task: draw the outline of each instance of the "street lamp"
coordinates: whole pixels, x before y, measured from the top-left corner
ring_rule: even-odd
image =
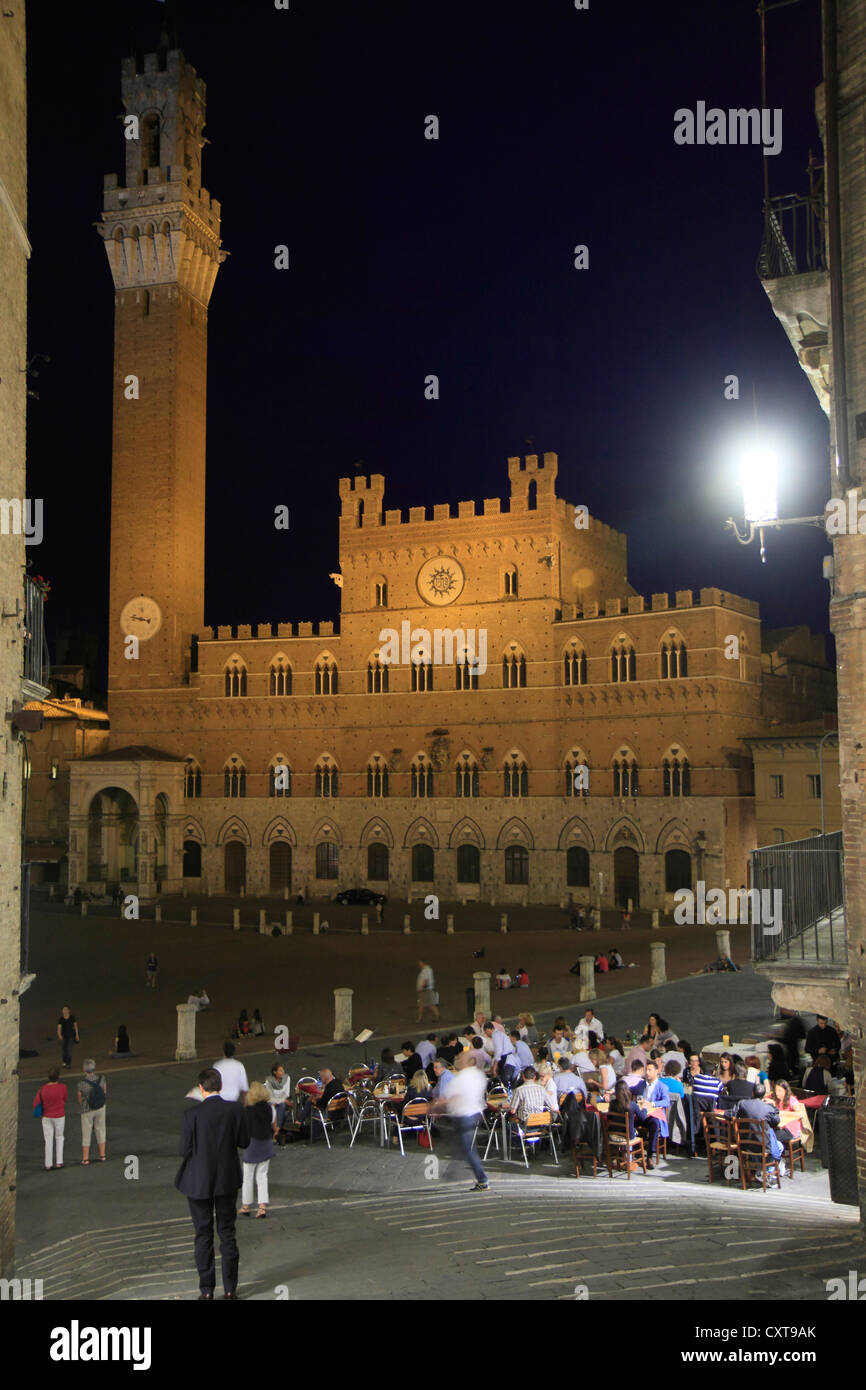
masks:
[[[780,518],[778,512],[778,462],[774,451],[758,444],[743,456],[740,468],[740,479],[743,495],[746,532],[742,535],[737,524],[731,516],[726,520],[726,529],[730,529],[741,544],[750,544],[758,531],[761,561],[766,562],[764,531],[768,527],[778,528],[790,525],[810,525],[825,528],[825,515],[799,518]]]

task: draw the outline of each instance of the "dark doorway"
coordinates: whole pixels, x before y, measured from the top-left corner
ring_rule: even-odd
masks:
[[[183,877],[191,877],[200,878],[202,870],[201,845],[197,840],[185,839],[183,845]]]
[[[639,856],[635,850],[624,845],[615,850],[614,859],[615,902],[625,909],[630,898],[635,908],[639,906]]]
[[[229,895],[238,895],[245,885],[246,865],[246,847],[240,841],[231,841],[225,845],[224,860],[225,890]]]
[[[271,844],[269,854],[269,884],[271,893],[282,893],[285,888],[291,889],[292,875],[292,850],[289,844],[283,841],[278,841]]]

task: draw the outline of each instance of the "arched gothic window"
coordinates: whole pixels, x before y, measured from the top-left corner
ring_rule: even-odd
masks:
[[[636,680],[636,655],[633,646],[624,639],[617,639],[611,650],[611,682],[626,682]]]
[[[411,662],[411,691],[416,692],[428,692],[433,690],[433,666],[431,662]]]
[[[329,761],[322,759],[316,764],[315,775],[315,796],[323,798],[335,798],[338,794],[338,772],[336,767]]]
[[[388,768],[384,761],[377,754],[367,765],[367,795],[371,797],[387,797],[389,793]]]
[[[458,761],[456,769],[456,796],[466,798],[479,797],[479,771],[477,761],[465,752]]]
[[[434,796],[433,767],[426,755],[419,755],[412,761],[410,780],[412,797],[428,798]]]
[[[322,657],[317,662],[315,668],[315,694],[320,695],[335,695],[338,690],[338,669],[335,661],[330,657]]]
[[[233,757],[224,767],[224,797],[229,798],[242,798],[246,796],[246,770],[240,758]]]
[[[525,655],[514,653],[503,656],[503,688],[525,688],[527,683],[526,676],[526,660]]]
[[[518,596],[518,572],[516,566],[510,564],[504,572],[504,595],[514,597]]]
[[[367,666],[367,693],[387,693],[389,689],[389,668],[387,663],[382,664],[377,654],[369,660]]]
[[[565,761],[565,795],[569,797],[588,797],[590,780],[588,764],[580,749],[573,749]]]
[[[272,662],[269,669],[269,695],[274,696],[286,696],[292,694],[292,668],[286,659],[281,656],[275,658]]]
[[[200,798],[202,794],[202,775],[200,767],[196,760],[190,757],[185,760],[184,779],[184,795],[188,798]]]
[[[247,695],[247,672],[244,663],[238,658],[234,658],[225,666],[225,696],[230,698],[243,697]]]
[[[271,763],[269,769],[269,795],[273,797],[291,797],[291,770],[280,754]]]
[[[689,760],[677,749],[672,751],[663,759],[663,795],[668,796],[687,796],[691,795]]]
[[[506,761],[504,767],[504,796],[509,797],[518,797],[528,795],[528,769],[526,763],[516,755],[512,755]]]
[[[587,660],[586,651],[574,644],[566,650],[564,657],[564,682],[565,686],[587,685]]]
[[[685,641],[672,632],[661,644],[660,653],[660,670],[662,679],[673,679],[687,676],[687,651]]]

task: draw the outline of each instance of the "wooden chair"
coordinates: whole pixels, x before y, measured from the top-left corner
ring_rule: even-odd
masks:
[[[573,1156],[576,1178],[580,1177],[583,1162],[589,1158],[592,1162],[592,1173],[593,1177],[597,1176],[599,1161],[594,1149],[588,1140],[579,1140],[573,1147]]]
[[[623,1163],[628,1178],[630,1179],[632,1162],[636,1160],[643,1168],[644,1175],[647,1175],[646,1151],[643,1137],[631,1125],[631,1136],[629,1132],[631,1115],[627,1113],[609,1111],[601,1115],[604,1130],[605,1154],[609,1175],[612,1179],[615,1163]]]
[[[312,1143],[317,1125],[321,1125],[329,1150],[331,1146],[328,1130],[334,1130],[338,1119],[348,1119],[349,1113],[349,1097],[343,1092],[336,1095],[330,1100],[324,1112],[315,1103],[311,1109],[310,1143]],[[349,1124],[349,1132],[351,1135],[351,1125]]]
[[[767,1124],[765,1120],[756,1120],[744,1118],[736,1118],[733,1122],[735,1131],[742,1189],[745,1191],[750,1181],[760,1175],[763,1192],[767,1191],[767,1179],[775,1180],[779,1188],[781,1188],[780,1160],[772,1157],[768,1150]]]
[[[708,1164],[710,1184],[714,1181],[714,1167],[718,1163],[720,1180],[727,1180],[725,1165],[728,1159],[737,1152],[736,1139],[731,1119],[726,1116],[718,1116],[711,1112],[704,1111],[700,1117]],[[737,1163],[739,1168],[739,1157]]]
[[[545,1141],[549,1141],[554,1161],[558,1163],[552,1123],[552,1116],[550,1111],[530,1113],[525,1122],[521,1123],[516,1116],[509,1116],[509,1159],[512,1135],[516,1133],[520,1140],[525,1166],[529,1168],[527,1144],[536,1146]]]
[[[390,1126],[393,1125],[397,1131],[401,1155],[406,1156],[403,1144],[403,1133],[426,1131],[431,1151],[433,1147],[431,1131],[431,1119],[429,1113],[429,1101],[414,1100],[407,1103],[402,1110],[402,1114],[395,1110],[385,1112],[385,1124],[390,1138]]]

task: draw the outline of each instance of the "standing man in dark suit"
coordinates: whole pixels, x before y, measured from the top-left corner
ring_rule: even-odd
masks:
[[[215,1287],[214,1218],[219,1236],[224,1297],[228,1300],[237,1300],[239,1255],[235,1234],[237,1194],[243,1180],[238,1151],[251,1142],[244,1108],[237,1102],[224,1102],[220,1096],[222,1077],[215,1068],[207,1068],[199,1073],[198,1082],[202,1103],[190,1107],[182,1116],[180,1150],[183,1161],[174,1182],[177,1189],[187,1197],[195,1233],[195,1258],[200,1284],[199,1301],[213,1301]]]

